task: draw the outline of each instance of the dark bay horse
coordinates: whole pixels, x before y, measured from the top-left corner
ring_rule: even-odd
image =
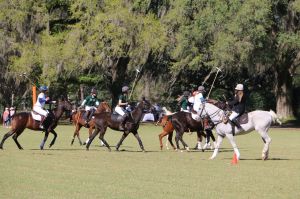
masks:
[[[189,150],[189,148],[187,144],[184,141],[182,137],[185,131],[186,132],[197,132],[198,138],[202,136],[200,135],[203,135],[203,130],[204,130],[203,126],[203,122],[202,119],[198,121],[193,119],[191,114],[192,113],[180,111],[182,112],[178,112],[172,115],[171,119],[170,119],[176,132],[175,142],[176,142],[177,149],[179,149],[179,140],[181,141],[183,145],[186,150]],[[201,140],[198,140],[198,144],[199,146],[199,141]]]
[[[44,123],[45,129],[41,129],[39,126],[41,121],[37,121],[32,118],[31,112],[24,112],[16,113],[13,117],[11,123],[11,130],[3,136],[3,138],[0,144],[0,149],[3,149],[3,145],[6,139],[11,136],[13,135],[13,139],[18,147],[19,149],[23,149],[21,145],[19,143],[17,139],[22,133],[25,129],[26,128],[37,131],[45,131],[45,135],[43,140],[41,144],[40,145],[40,149],[42,150],[50,132],[54,135],[54,137],[49,146],[50,147],[54,144],[57,137],[57,133],[53,130],[57,127],[58,121],[62,115],[64,111],[70,111],[72,110],[72,106],[70,102],[66,100],[62,99],[64,100],[59,100],[57,103],[57,108],[56,108],[49,112],[49,116],[47,118]]]
[[[163,137],[167,136],[168,134],[168,140],[171,145],[175,151],[176,149],[172,141],[173,133],[174,129],[175,129],[172,123],[172,115],[165,115],[160,119],[159,124],[160,125],[162,126],[163,130],[159,135],[160,148],[161,150],[163,149],[163,145],[162,141]],[[198,130],[197,131],[197,141],[201,143],[202,141],[202,137],[206,137],[206,136],[201,129],[202,127],[202,123]],[[186,132],[192,132],[191,129],[188,128]]]
[[[144,100],[143,99],[131,113],[125,125],[125,130],[120,130],[119,128],[121,120],[118,120],[119,116],[113,115],[110,113],[101,113],[95,114],[94,123],[95,121],[95,129],[94,133],[90,136],[89,142],[87,143],[86,148],[88,150],[91,143],[97,134],[100,132],[99,139],[104,143],[107,148],[111,151],[110,147],[104,138],[105,133],[108,127],[114,130],[118,131],[122,131],[124,132],[120,140],[116,146],[116,150],[119,150],[119,148],[122,143],[129,133],[133,133],[133,134],[138,141],[139,144],[142,151],[145,151],[142,142],[138,133],[139,124],[141,119],[142,119],[143,114],[143,110],[148,109],[149,109],[151,105],[148,101]]]
[[[73,145],[76,135],[77,137],[81,146],[82,144],[82,142],[79,135],[79,132],[83,125],[85,128],[85,120],[84,118],[85,110],[81,110],[74,112],[72,115],[72,119],[73,123],[75,126],[75,130],[72,141],[71,140],[71,145]],[[95,113],[110,112],[111,112],[111,109],[108,103],[104,101],[102,102],[101,102],[97,109]],[[88,124],[89,124],[89,135],[90,137],[92,133],[94,128],[95,128],[94,120],[92,119],[91,119]],[[86,144],[85,142],[84,144]]]

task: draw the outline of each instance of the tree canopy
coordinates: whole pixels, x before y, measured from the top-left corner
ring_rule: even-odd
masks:
[[[96,87],[99,91],[101,99],[111,99],[114,104],[123,85],[134,87],[133,99],[137,99],[143,95],[157,102],[171,104],[185,90],[193,90],[204,82],[206,87],[210,88],[217,67],[222,69],[213,88],[212,97],[231,96],[236,83],[243,83],[247,88],[250,100],[248,110],[276,108],[277,113],[284,118],[291,118],[298,115],[300,80],[299,74],[300,56],[300,0],[291,1],[287,0],[249,0],[245,1],[237,0],[129,0],[37,0],[0,0],[0,79],[1,83],[0,100],[2,105],[10,104],[11,93],[15,93],[19,103],[30,99],[30,83],[46,84],[50,87],[51,95],[57,96],[61,93],[67,93],[74,100],[80,101],[80,91],[89,92],[90,87]]]

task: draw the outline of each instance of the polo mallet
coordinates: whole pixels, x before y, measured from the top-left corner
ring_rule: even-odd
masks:
[[[220,68],[216,67],[217,71],[217,72],[213,81],[212,85],[206,98],[208,99],[212,90],[213,87],[218,74],[221,70]]]
[[[138,77],[141,71],[139,70],[141,69],[136,69],[136,74],[132,89],[131,90],[130,94],[128,98],[130,101],[133,92],[136,86],[137,80]]]

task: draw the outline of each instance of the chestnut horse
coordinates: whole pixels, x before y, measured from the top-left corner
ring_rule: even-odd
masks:
[[[72,115],[72,119],[73,123],[75,126],[75,130],[72,141],[71,140],[71,145],[73,145],[76,135],[77,137],[81,146],[82,144],[82,142],[79,135],[79,132],[83,125],[85,128],[85,119],[83,118],[85,111],[86,110],[80,110],[75,112]],[[96,113],[107,112],[111,112],[111,109],[109,105],[106,101],[102,101],[95,112]],[[95,127],[93,118],[92,120],[89,121],[89,136],[91,136],[92,132]],[[87,140],[84,144],[85,144],[89,141]]]
[[[99,138],[105,145],[108,149],[110,151],[111,151],[110,147],[104,138],[105,133],[108,127],[114,130],[119,131],[124,131],[123,135],[120,140],[116,146],[116,150],[118,151],[120,146],[124,140],[128,135],[131,131],[133,133],[139,144],[142,151],[145,151],[142,142],[138,133],[139,124],[141,119],[142,119],[143,114],[143,110],[147,109],[151,106],[149,102],[143,99],[131,113],[127,121],[124,126],[125,126],[125,130],[120,130],[119,127],[122,121],[118,119],[123,117],[115,115],[114,115],[110,113],[100,113],[96,114],[94,119],[95,125],[95,130],[93,134],[88,138],[90,138],[86,146],[86,149],[89,150],[89,147],[91,143],[97,134],[100,132]]]
[[[3,149],[3,145],[6,139],[14,134],[13,139],[18,147],[19,149],[23,149],[21,145],[19,143],[17,139],[23,132],[26,128],[37,131],[45,131],[45,135],[43,140],[41,144],[40,145],[40,149],[42,150],[50,132],[54,135],[54,137],[49,146],[49,148],[54,144],[57,137],[57,133],[53,130],[57,127],[58,121],[62,115],[64,111],[70,111],[72,110],[72,106],[70,102],[66,100],[62,99],[64,100],[59,100],[57,103],[57,108],[56,108],[51,111],[49,111],[49,114],[44,123],[45,129],[41,129],[39,126],[41,121],[37,121],[32,118],[31,112],[24,112],[16,113],[13,117],[11,123],[11,130],[3,136],[3,138],[0,144],[0,149]]]

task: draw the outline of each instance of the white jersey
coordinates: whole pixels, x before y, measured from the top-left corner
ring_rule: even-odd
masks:
[[[40,93],[37,98],[37,101],[34,106],[43,107],[45,106],[46,98],[44,93]]]
[[[205,102],[205,98],[204,98],[202,93],[198,93],[196,96],[195,94],[194,101],[193,109],[198,112],[200,108],[201,105]]]

